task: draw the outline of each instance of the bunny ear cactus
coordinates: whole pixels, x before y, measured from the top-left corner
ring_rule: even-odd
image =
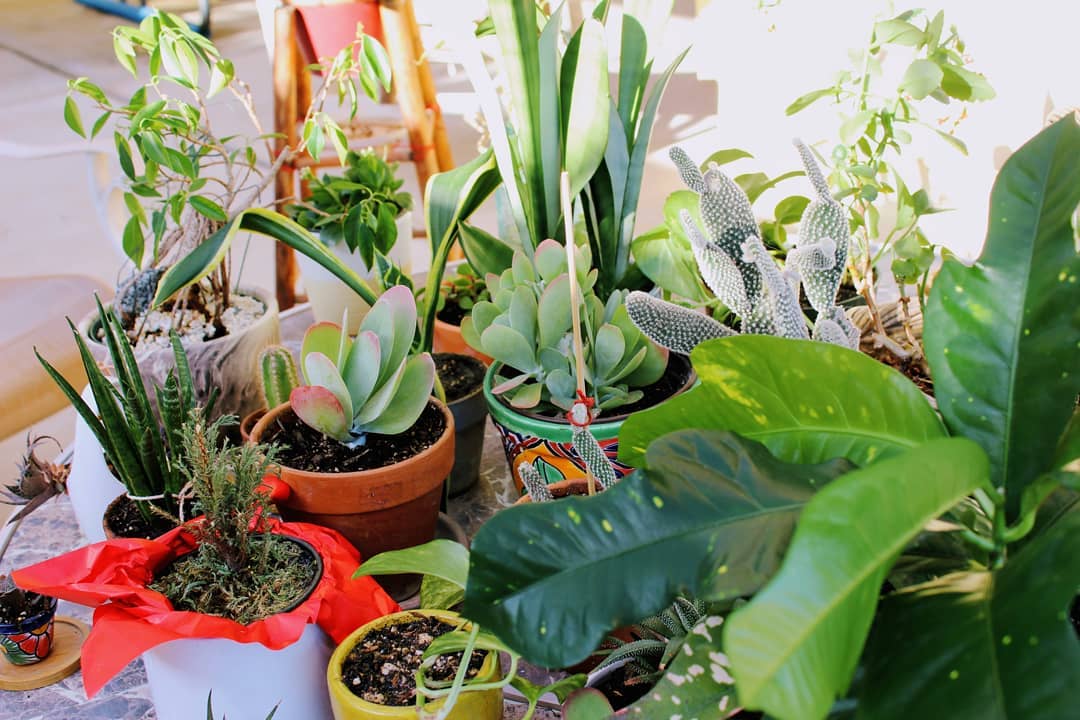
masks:
[[[857,349],[859,334],[834,301],[845,265],[849,241],[847,222],[841,206],[832,199],[820,170],[808,148],[796,140],[808,176],[819,197],[805,209],[798,246],[789,253],[787,271],[781,271],[766,248],[746,194],[713,163],[704,175],[681,148],[672,148],[671,156],[687,186],[700,196],[700,212],[708,237],[704,235],[688,211],[680,212],[680,220],[690,242],[702,279],[717,298],[741,319],[743,333],[775,335],[797,339],[810,339],[798,300],[800,279],[818,316],[812,338]],[[686,353],[705,340],[732,335],[734,331],[709,317],[638,291],[627,297],[626,308],[632,321],[653,341],[675,352]]]
[[[417,311],[412,293],[404,286],[395,286],[386,291],[373,306],[361,326],[355,341],[351,341],[341,327],[332,323],[319,323],[309,328],[302,345],[301,366],[307,383],[292,390],[290,397],[293,410],[304,423],[350,447],[363,446],[367,434],[398,434],[412,426],[425,408],[434,386],[435,366],[429,352],[411,356],[409,352],[417,326]]]
[[[580,308],[571,307],[566,249],[551,239],[540,243],[532,261],[522,252],[515,253],[512,266],[499,275],[490,274],[486,280],[492,300],[477,303],[462,324],[462,334],[469,344],[519,373],[496,384],[492,393],[503,396],[516,408],[533,408],[545,402],[568,411],[575,400],[577,385],[572,359],[572,312],[582,312],[587,371],[586,384],[600,409],[608,409],[637,401],[642,391],[633,389],[656,382],[666,369],[666,353],[647,339],[634,325],[624,307],[625,292],[615,291],[604,304],[594,293],[597,271],[588,269],[592,265],[588,246],[577,246],[576,264],[582,301]]]

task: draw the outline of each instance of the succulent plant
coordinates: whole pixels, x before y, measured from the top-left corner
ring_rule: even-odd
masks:
[[[677,596],[671,606],[633,626],[630,633],[636,638],[628,642],[612,637],[607,643],[609,653],[597,667],[597,671],[621,661],[627,661],[625,685],[652,684],[658,680],[685,642],[688,635],[707,615],[706,603]]]
[[[462,324],[462,334],[469,344],[516,372],[501,375],[492,393],[505,396],[514,408],[533,408],[545,403],[569,411],[576,397],[577,387],[572,348],[572,313],[565,247],[548,239],[538,246],[532,262],[522,251],[516,251],[511,268],[499,275],[489,274],[486,280],[492,300],[478,302]],[[593,292],[598,271],[592,270],[589,249],[582,245],[577,248],[578,284],[580,288],[587,391],[601,411],[635,402],[643,396],[639,388],[657,381],[666,369],[667,354],[641,333],[631,321],[624,306],[625,291],[614,291],[605,303]]]
[[[805,209],[796,247],[789,252],[786,270],[781,271],[764,245],[748,199],[744,192],[713,163],[704,175],[681,148],[673,148],[670,154],[687,186],[700,195],[700,212],[709,236],[707,240],[690,214],[684,210],[679,217],[689,238],[702,279],[715,295],[742,320],[742,332],[805,339],[811,338],[800,308],[798,290],[800,281],[817,316],[812,338],[857,349],[858,332],[834,301],[846,263],[850,239],[844,210],[829,194],[828,187],[810,150],[798,140],[794,141],[817,196]],[[704,340],[736,334],[732,329],[709,317],[642,292],[632,292],[627,299],[627,310],[634,323],[652,340],[671,350],[686,354]]]
[[[267,408],[273,408],[288,401],[291,393],[300,383],[295,362],[289,349],[281,345],[270,345],[260,353],[259,362],[262,381],[262,386]]]
[[[414,297],[407,287],[396,286],[387,290],[372,307],[361,325],[356,340],[351,340],[341,326],[327,322],[316,323],[306,332],[301,349],[301,366],[306,383],[292,390],[290,397],[293,410],[304,423],[350,447],[358,447],[364,444],[367,434],[399,434],[414,424],[426,406],[435,382],[435,363],[427,352],[409,356],[417,326],[417,311]]]

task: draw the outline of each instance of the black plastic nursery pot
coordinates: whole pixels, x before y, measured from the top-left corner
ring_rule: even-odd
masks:
[[[457,353],[434,353],[434,357],[440,380],[447,389],[447,404],[454,418],[455,436],[455,451],[454,464],[447,482],[447,488],[449,496],[458,496],[473,487],[478,479],[483,447],[487,406],[484,396],[484,378],[487,368],[482,362],[474,357]],[[449,386],[445,377],[449,372],[463,377],[461,381]]]

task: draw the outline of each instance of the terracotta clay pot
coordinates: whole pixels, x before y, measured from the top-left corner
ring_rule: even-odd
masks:
[[[448,407],[433,397],[430,401],[443,414],[445,425],[443,433],[434,444],[411,458],[385,467],[356,472],[338,473],[309,472],[282,465],[277,466],[278,477],[292,490],[290,496],[277,504],[285,521],[309,522],[337,530],[358,549],[364,559],[385,551],[401,549],[426,543],[435,537],[443,485],[454,463],[454,421]],[[251,442],[264,442],[269,430],[278,419],[292,412],[291,405],[286,403],[267,412],[252,429]],[[376,578],[394,598],[408,597],[418,584],[416,576],[401,575]]]
[[[251,432],[257,422],[268,412],[265,407],[254,411],[245,416],[240,422],[239,429],[242,441],[246,443],[249,441]]]
[[[460,326],[450,324],[436,318],[434,324],[433,341],[433,351],[438,352],[462,354],[477,358],[489,366],[493,363],[493,358],[477,351],[466,343],[461,333]]]

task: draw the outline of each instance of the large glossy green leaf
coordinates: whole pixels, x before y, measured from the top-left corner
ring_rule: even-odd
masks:
[[[474,540],[464,614],[496,634],[530,661],[553,668],[586,658],[613,627],[637,621],[667,606],[679,592],[705,600],[737,597],[755,592],[777,568],[799,512],[817,489],[852,467],[843,459],[809,467],[779,462],[761,445],[730,433],[686,431],[666,436],[649,447],[650,471],[635,473],[599,495],[517,507],[500,512],[483,526]],[[582,601],[581,588],[589,588],[588,601]]]
[[[818,462],[835,457],[845,457],[859,465],[945,435],[943,425],[919,389],[901,374],[863,354],[827,343],[762,336],[745,335],[701,343],[690,356],[702,385],[655,408],[634,414],[625,422],[620,435],[620,460],[639,467],[645,461],[644,450],[653,439],[678,428],[710,428],[730,430],[764,443],[778,457],[790,462]]]
[[[1070,513],[1009,560],[1003,569],[992,572],[959,573],[898,593],[882,601],[864,659],[864,692],[859,700],[859,718],[879,720],[919,717],[936,717],[1053,720],[1075,716],[1080,708],[1080,642],[1067,616],[1080,581],[1080,513]]]
[[[952,433],[970,438],[982,445],[990,456],[995,486],[1006,486],[1009,517],[1016,517],[1023,488],[1051,466],[1058,437],[1073,411],[1080,384],[1080,261],[1069,221],[1080,199],[1080,127],[1071,114],[1031,139],[1004,164],[992,191],[989,233],[980,260],[969,268],[954,260],[947,261],[936,279],[927,308],[925,342],[939,406]]]
[[[903,548],[931,521],[988,480],[988,460],[975,443],[962,438],[940,439],[845,475],[817,494],[804,510],[780,572],[748,605],[734,613],[726,623],[723,642],[731,661],[741,704],[786,720],[824,718],[835,699],[847,691],[870,627],[883,579]]]

